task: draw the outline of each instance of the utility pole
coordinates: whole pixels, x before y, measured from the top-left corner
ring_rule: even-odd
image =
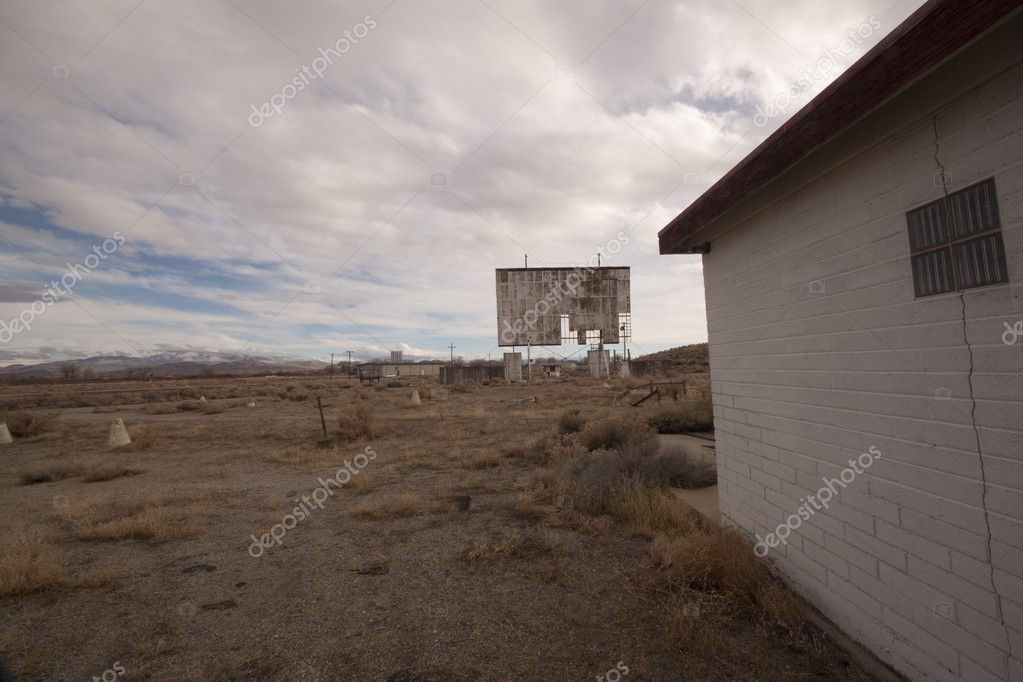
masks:
[[[531,384],[532,365],[531,352],[531,341],[527,341],[527,384]]]
[[[353,351],[349,350],[345,352],[347,352],[348,356],[348,371],[349,383],[351,382],[352,372],[352,362],[351,358]]]
[[[330,366],[330,381],[333,382],[334,378],[334,357],[335,355],[332,351],[331,355]]]
[[[453,351],[455,347],[452,342],[452,344],[449,344],[450,354],[450,366],[454,367],[453,360]]]

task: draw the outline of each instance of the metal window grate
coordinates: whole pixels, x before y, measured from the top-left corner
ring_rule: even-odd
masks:
[[[1001,232],[997,198],[994,180],[990,179],[908,212],[907,217],[915,294],[918,298],[954,291],[990,285],[1008,281],[1008,274]]]

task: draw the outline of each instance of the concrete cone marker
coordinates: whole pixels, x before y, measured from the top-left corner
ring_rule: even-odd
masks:
[[[201,396],[199,400],[201,401],[199,402],[205,403],[206,401],[206,400],[205,396]]]
[[[13,442],[13,439],[10,432],[8,427],[5,422],[0,422],[0,444],[9,444]]]
[[[117,417],[111,424],[108,440],[108,447],[114,448],[129,445],[131,441],[122,419]]]
[[[412,394],[411,399],[413,405],[421,405],[421,399],[419,394],[417,390],[413,390]]]

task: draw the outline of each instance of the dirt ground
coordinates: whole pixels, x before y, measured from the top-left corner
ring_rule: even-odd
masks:
[[[593,418],[615,412],[638,421],[664,405],[652,399],[634,409],[622,395],[624,386],[569,377],[530,386],[496,384],[457,391],[417,378],[423,404],[413,405],[411,385],[366,387],[306,378],[215,379],[115,386],[122,393],[86,394],[87,385],[70,388],[2,387],[0,399],[40,414],[66,401],[45,429],[0,448],[0,527],[12,551],[0,577],[8,592],[0,597],[0,656],[16,680],[240,680],[244,679],[393,681],[546,680],[802,680],[865,679],[828,640],[809,653],[756,622],[733,617],[702,647],[679,644],[670,610],[644,579],[652,537],[612,517],[587,517],[570,509],[543,519],[522,511],[522,499],[539,463],[517,455],[551,432],[559,414],[572,407]],[[114,418],[122,418],[135,442],[122,450],[106,448],[107,433]],[[323,400],[329,434],[348,428],[354,438],[323,448],[316,396]],[[339,427],[338,413],[353,415],[358,405],[357,423]],[[705,390],[705,377],[690,381],[690,394]]]

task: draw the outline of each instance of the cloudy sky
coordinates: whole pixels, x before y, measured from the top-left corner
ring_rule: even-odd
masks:
[[[769,0],[368,0],[364,2],[272,2],[268,0],[0,0],[0,364],[93,354],[195,348],[316,357],[353,349],[365,358],[395,347],[414,354],[446,356],[449,342],[467,357],[498,353],[493,268],[508,267],[577,264],[624,231],[630,244],[604,264],[632,266],[634,354],[706,339],[700,257],[657,255],[656,232],[784,121],[921,4],[920,0],[776,3]],[[782,114],[764,115],[787,91],[794,95]],[[581,349],[573,344],[551,349],[567,356]]]

